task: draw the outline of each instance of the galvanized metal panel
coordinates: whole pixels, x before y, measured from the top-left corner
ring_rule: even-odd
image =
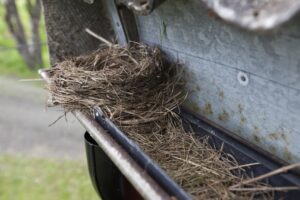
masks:
[[[299,20],[292,21],[281,30],[266,34],[260,34],[247,32],[227,24],[217,18],[211,16],[205,5],[197,0],[175,0],[164,3],[151,14],[147,16],[137,16],[138,29],[141,41],[154,45],[158,45],[170,56],[175,60],[180,60],[184,65],[185,71],[184,75],[190,95],[184,106],[197,113],[200,114],[260,146],[270,152],[289,162],[300,161],[300,148],[298,144],[300,140],[300,29]]]

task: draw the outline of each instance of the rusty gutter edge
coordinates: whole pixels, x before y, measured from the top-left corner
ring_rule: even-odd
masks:
[[[143,198],[148,199],[166,200],[171,198],[153,179],[152,177],[148,175],[146,171],[139,166],[133,158],[131,158],[129,154],[105,131],[90,115],[77,111],[73,113],[82,125],[89,133],[97,143],[100,147],[107,155],[117,167],[133,186],[142,196]],[[43,79],[48,83],[49,79],[45,70],[39,70],[39,73]]]

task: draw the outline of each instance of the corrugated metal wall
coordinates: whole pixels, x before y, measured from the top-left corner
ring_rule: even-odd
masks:
[[[198,0],[172,0],[164,3],[149,16],[137,16],[137,23],[141,41],[154,45],[158,45],[171,56],[185,65],[184,75],[190,95],[184,106],[191,110],[238,134],[244,138],[262,147],[266,150],[289,162],[300,161],[300,27],[300,20],[296,18],[276,31],[265,33],[255,33],[242,30],[217,18]]]

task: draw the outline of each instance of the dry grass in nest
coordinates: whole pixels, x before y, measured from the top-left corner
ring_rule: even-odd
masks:
[[[92,54],[75,58],[62,62],[49,71],[51,75],[51,83],[48,88],[52,95],[52,103],[62,105],[66,111],[79,110],[86,112],[90,112],[92,107],[99,106],[104,110],[108,117],[121,124],[131,125],[154,121],[160,121],[169,113],[182,102],[183,96],[178,77],[176,77],[176,67],[172,67],[162,59],[159,49],[152,49],[146,46],[132,42],[132,47],[128,49],[124,48],[104,46]]]
[[[230,186],[241,183],[245,179],[250,179],[242,168],[240,168],[238,162],[229,154],[224,153],[222,149],[216,149],[209,144],[209,137],[197,137],[194,133],[184,130],[182,122],[176,118],[172,118],[165,124],[163,132],[149,134],[149,132],[138,132],[130,127],[122,127],[129,137],[139,144],[142,149],[149,155],[182,187],[188,192],[193,199],[252,199],[274,199],[274,193],[269,191],[260,190],[236,192],[230,191]],[[255,188],[270,187],[263,183],[255,182],[242,187],[249,188]]]
[[[51,100],[54,105],[62,105],[66,112],[77,110],[84,112],[92,112],[93,106],[100,106],[107,116],[111,119],[154,160],[180,185],[195,199],[230,199],[273,198],[273,193],[253,191],[241,192],[232,191],[229,187],[240,183],[248,176],[238,167],[238,163],[230,156],[210,146],[206,138],[197,138],[194,134],[184,131],[181,120],[173,111],[183,102],[185,95],[182,89],[182,83],[178,75],[178,67],[165,61],[159,49],[136,43],[131,43],[129,48],[122,48],[116,45],[108,46],[103,46],[98,50],[88,55],[78,57],[59,63],[48,71],[50,78],[48,88],[51,94]],[[264,184],[253,183],[245,187],[259,187]]]

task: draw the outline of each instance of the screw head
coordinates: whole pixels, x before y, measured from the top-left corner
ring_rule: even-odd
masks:
[[[247,74],[244,72],[240,72],[242,71],[238,72],[237,79],[239,83],[243,86],[247,86],[249,82],[249,78]]]

